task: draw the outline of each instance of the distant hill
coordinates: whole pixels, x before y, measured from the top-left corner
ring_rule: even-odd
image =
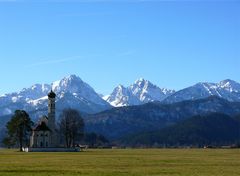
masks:
[[[207,114],[211,112],[215,112],[224,113],[231,116],[240,113],[240,103],[230,102],[224,99],[222,99],[216,96],[212,96],[204,99],[194,100],[185,101],[173,104],[164,104],[155,102],[142,105],[138,106],[132,106],[126,107],[116,108],[92,115],[85,116],[86,128],[89,132],[95,132],[103,135],[110,139],[117,139],[122,137],[126,135],[146,131],[158,130],[170,125],[172,125],[178,122],[182,121],[195,115],[202,115]]]
[[[149,132],[143,132],[135,135],[131,135],[126,137],[122,139],[120,143],[123,144],[133,146],[191,146],[189,145],[198,146],[210,145],[215,146],[228,145],[240,143],[240,118],[233,118],[227,115],[218,113],[214,113],[206,115],[198,115],[190,118],[171,126],[164,128],[160,130]]]

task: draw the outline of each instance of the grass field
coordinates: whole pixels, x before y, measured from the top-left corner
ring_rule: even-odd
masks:
[[[238,149],[187,149],[105,149],[100,149],[98,150],[87,150],[83,152],[73,153],[29,153],[19,152],[12,150],[0,150],[0,176],[27,176],[31,175],[42,176],[79,175],[94,176],[118,176],[122,175],[131,176],[147,176],[149,175],[156,176],[160,175],[169,176],[240,176],[240,150]]]

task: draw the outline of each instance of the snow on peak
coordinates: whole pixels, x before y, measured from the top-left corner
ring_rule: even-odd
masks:
[[[70,81],[78,81],[82,82],[82,79],[80,77],[73,74],[68,76],[67,75],[64,79],[63,77],[63,80]]]
[[[233,93],[231,92],[240,93],[240,84],[237,82],[229,79],[225,79],[227,80],[224,80],[218,83],[218,87],[228,92]]]
[[[59,98],[62,98],[66,96],[71,96],[76,98],[80,100],[87,100],[84,102],[91,102],[100,105],[109,106],[109,104],[103,100],[101,96],[95,92],[95,91],[91,86],[86,83],[79,77],[75,75],[69,75],[58,81],[53,82],[52,85],[52,89],[58,96],[59,94]]]
[[[119,84],[115,89],[120,90],[121,90],[121,91],[126,89],[123,85]]]
[[[62,108],[73,107],[81,111],[89,113],[93,113],[98,112],[101,110],[105,110],[111,107],[108,103],[101,98],[94,90],[93,88],[86,83],[81,80],[81,78],[75,75],[70,75],[58,81],[56,81],[51,84],[35,84],[31,87],[22,89],[20,92],[10,93],[12,94],[6,94],[0,98],[0,116],[4,112],[1,106],[7,104],[10,110],[13,110],[17,108],[22,109],[22,108],[30,111],[34,111],[40,108],[47,108],[47,96],[51,89],[57,94],[57,100],[56,98],[58,108]]]
[[[162,89],[153,84],[149,81],[144,79],[145,78],[141,78],[137,80],[133,84],[125,88],[124,86],[120,85],[114,89],[112,93],[105,100],[111,104],[111,105],[116,106],[136,105],[154,101],[160,101],[162,100],[174,92],[174,91],[166,89]]]
[[[228,79],[227,79],[218,83],[214,83],[204,82],[198,83],[193,86],[186,88],[177,92],[171,96],[167,98],[164,102],[171,103],[194,99],[206,98],[210,96],[217,96],[225,99],[229,101],[240,101],[240,84],[232,80]]]
[[[220,85],[229,84],[239,84],[233,80],[230,79],[226,79],[219,82]]]
[[[137,84],[147,82],[147,80],[141,77],[141,78],[138,79],[133,83]]]
[[[60,91],[62,87],[62,90],[65,86],[65,88],[71,86],[71,85],[77,83],[75,84],[81,83],[79,84],[83,83],[83,82],[80,77],[79,77],[75,75],[71,75],[67,76],[61,79],[62,80],[55,81],[51,84],[52,90],[56,92]]]
[[[87,84],[83,82],[80,77],[79,77],[75,75],[69,75],[58,81],[53,82],[52,85],[52,90],[57,93],[61,92],[62,91],[67,91],[72,93],[77,92],[78,92],[81,86],[81,85],[85,84]]]

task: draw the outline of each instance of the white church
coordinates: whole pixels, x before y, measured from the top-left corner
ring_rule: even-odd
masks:
[[[59,147],[59,137],[56,135],[58,134],[56,129],[55,120],[55,101],[56,95],[51,89],[51,91],[48,95],[48,116],[43,116],[39,121],[36,127],[33,128],[31,137],[30,138],[30,147],[33,148],[48,148]]]
[[[40,118],[38,124],[32,129],[32,133],[30,139],[30,147],[28,148],[24,148],[23,151],[30,152],[68,152],[80,151],[80,148],[65,148],[60,146],[60,137],[58,131],[57,131],[55,122],[56,120],[56,108],[55,104],[56,94],[51,90],[48,94],[48,116],[44,116]]]

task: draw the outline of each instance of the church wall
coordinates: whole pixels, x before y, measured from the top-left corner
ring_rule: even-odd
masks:
[[[39,148],[51,147],[51,133],[48,131],[34,131],[32,136],[31,137],[31,142],[30,146],[33,147],[41,147]]]

